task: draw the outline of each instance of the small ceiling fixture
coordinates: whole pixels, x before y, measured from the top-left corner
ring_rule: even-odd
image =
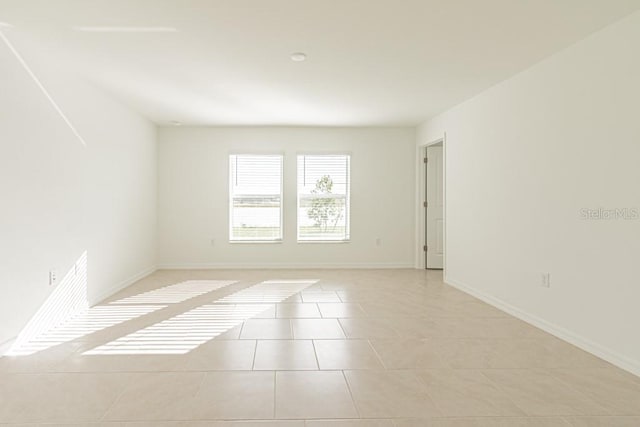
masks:
[[[305,53],[301,52],[296,52],[291,54],[291,60],[295,62],[302,62],[306,60],[307,59],[307,55]]]
[[[170,121],[171,125],[176,126],[181,126],[182,124],[182,122],[178,121],[171,121],[171,123]]]

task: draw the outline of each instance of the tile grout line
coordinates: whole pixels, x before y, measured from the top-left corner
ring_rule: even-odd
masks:
[[[564,385],[583,398],[586,399],[587,402],[592,403],[601,408],[607,413],[606,415],[613,416],[620,415],[615,413],[614,413],[608,408],[600,404],[597,400],[592,398],[583,392],[579,390],[572,385],[568,382],[559,377],[554,374],[554,371],[562,369],[554,368],[545,369],[545,375],[547,375]]]
[[[319,362],[319,359],[317,354],[317,350],[315,344],[315,340],[311,339],[313,340],[311,340],[314,351],[315,358],[318,371],[322,371],[321,370]]]
[[[325,318],[321,310],[320,309],[319,303],[315,302],[317,303],[312,303],[315,305],[316,309],[318,312],[320,316],[320,317],[318,318],[323,319]]]
[[[254,348],[254,352],[252,364],[251,371],[255,371],[255,365],[257,354],[258,339],[256,339],[255,342]]]
[[[294,333],[294,330],[292,320],[290,317],[288,320],[290,332],[291,340],[296,340]]]
[[[112,404],[108,405],[103,414],[99,417],[98,421],[104,421],[104,419],[109,412],[120,400],[124,394],[129,385],[133,378],[129,377],[127,380],[121,391],[120,391],[116,397],[111,403]]]
[[[246,321],[250,319],[245,319],[244,321],[243,319],[241,326],[240,325],[240,330],[238,334],[238,338],[236,339],[241,340],[242,338],[242,334]],[[237,324],[236,326],[233,327],[237,327]],[[234,328],[229,329],[230,330]]]
[[[346,375],[345,370],[340,370],[343,376],[343,378],[347,387],[347,389],[352,400],[352,403],[356,411],[357,416],[358,414],[358,419],[362,419],[362,416],[359,409],[352,392],[351,387],[348,380],[347,379]]]
[[[415,375],[415,377],[419,384],[423,386],[424,388],[424,396],[430,400],[437,409],[441,416],[442,417],[447,418],[447,417],[441,406],[439,405],[437,401],[433,399],[432,395],[429,393],[428,389],[428,385],[424,379],[417,375]]]
[[[531,415],[529,412],[522,408],[516,402],[512,400],[509,393],[502,387],[497,382],[493,381],[490,377],[485,374],[484,369],[478,369],[478,372],[495,388],[504,394],[505,398],[515,406],[526,414],[526,417],[533,417],[536,415]],[[495,369],[498,370],[500,369]]]
[[[380,362],[383,367],[385,371],[389,370],[382,358],[376,350],[372,343],[371,344],[371,339],[366,339],[367,342],[369,346]]]
[[[344,328],[340,320],[341,320],[340,318],[336,318],[336,322],[337,322],[339,326],[342,331],[345,338],[346,339],[352,339],[348,337]]]
[[[273,378],[274,376],[273,382],[274,386],[273,399],[273,419],[276,419],[277,403],[277,371],[273,371]]]

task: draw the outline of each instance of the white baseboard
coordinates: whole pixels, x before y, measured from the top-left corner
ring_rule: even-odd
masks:
[[[547,321],[537,316],[528,313],[508,303],[475,288],[452,279],[445,277],[445,283],[452,286],[520,319],[547,332],[584,350],[612,364],[637,376],[640,376],[640,362],[629,358],[620,354],[564,328]]]
[[[157,270],[157,266],[153,265],[128,278],[121,282],[105,290],[99,294],[89,302],[91,306],[98,304],[123,289],[131,285],[137,281],[153,273]]]
[[[200,269],[295,269],[413,269],[413,263],[167,263],[157,265],[157,270]]]

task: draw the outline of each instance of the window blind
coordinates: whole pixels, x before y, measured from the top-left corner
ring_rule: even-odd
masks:
[[[350,155],[297,155],[298,195],[297,232],[299,241],[347,241],[350,237],[349,224],[350,206],[349,199],[350,177]]]
[[[231,241],[277,241],[282,240],[282,155],[230,155],[230,171],[230,215],[229,232]]]

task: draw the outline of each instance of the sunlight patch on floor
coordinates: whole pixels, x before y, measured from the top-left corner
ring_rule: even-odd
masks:
[[[266,281],[242,290],[216,301],[218,303],[278,303],[283,301],[293,295],[318,282],[314,280],[285,280],[283,281]]]
[[[215,301],[211,304],[201,306],[132,333],[83,353],[84,355],[145,354],[185,354],[199,346],[269,309],[276,303],[283,301],[317,282],[313,280],[291,280],[287,281],[265,281]]]
[[[191,280],[168,286],[124,298],[110,303],[111,304],[162,304],[179,303],[198,296],[217,290],[235,283],[235,281],[209,280]]]
[[[7,355],[17,356],[28,355],[74,340],[144,315],[166,307],[167,306],[157,306],[148,305],[144,306],[123,306],[119,307],[113,306],[99,306],[87,309],[61,324],[23,343],[19,346],[13,347]]]
[[[204,305],[130,334],[86,352],[82,354],[89,355],[122,354],[184,354],[251,318],[270,308],[270,305],[228,305]]]

